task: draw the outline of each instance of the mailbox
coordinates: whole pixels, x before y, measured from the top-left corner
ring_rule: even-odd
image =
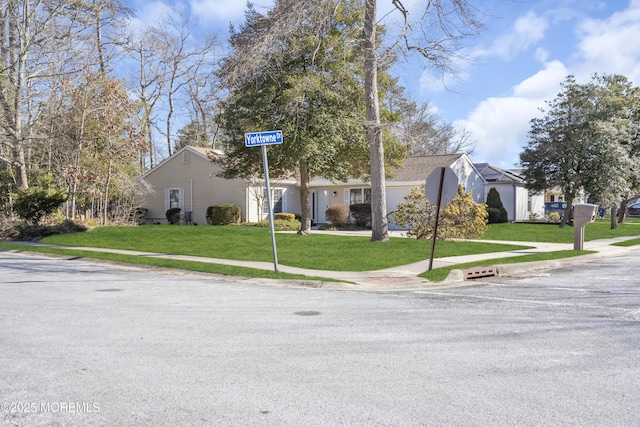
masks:
[[[598,206],[593,204],[576,204],[573,209],[574,237],[574,250],[582,250],[584,241],[584,228],[587,223],[594,222],[597,214]]]

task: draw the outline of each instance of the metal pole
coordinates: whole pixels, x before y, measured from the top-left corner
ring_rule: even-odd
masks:
[[[436,211],[436,215],[433,234],[432,241],[430,258],[429,263],[428,271],[432,270],[433,261],[434,257],[435,246],[437,235],[437,231],[439,219],[439,215],[442,196],[444,180],[445,172],[445,167],[441,167],[441,172],[437,200]]]
[[[268,172],[268,165],[267,156],[266,145],[262,145],[262,152],[264,172],[266,187],[269,214],[272,245],[272,249],[274,262],[274,270],[277,275],[278,271],[278,264],[275,237],[274,220],[273,216],[274,216],[272,204],[272,199],[270,189],[269,177]]]

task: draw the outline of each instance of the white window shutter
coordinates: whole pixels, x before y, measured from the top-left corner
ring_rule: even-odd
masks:
[[[282,212],[286,213],[290,211],[288,211],[287,198],[287,190],[288,189],[284,188],[281,190],[283,191],[282,196]]]
[[[184,202],[185,194],[185,190],[182,188],[180,188],[179,191],[179,208],[181,209],[181,213],[184,214],[185,210],[184,211],[185,200]]]
[[[169,189],[165,189],[164,191],[165,197],[165,201],[164,205],[165,209],[164,210],[165,212],[170,209],[170,191]]]
[[[344,204],[347,206],[351,205],[350,204],[350,189],[344,189],[343,192],[344,200]]]

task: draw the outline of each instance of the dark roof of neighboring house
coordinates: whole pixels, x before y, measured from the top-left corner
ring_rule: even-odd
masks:
[[[437,167],[449,167],[464,155],[459,153],[457,154],[453,154],[417,157],[411,157],[403,160],[403,167],[392,168],[391,175],[388,180],[395,181],[414,181],[423,180]]]
[[[478,163],[473,164],[487,182],[513,182],[520,183],[524,182],[523,178],[515,172],[502,169],[491,165],[487,163]]]

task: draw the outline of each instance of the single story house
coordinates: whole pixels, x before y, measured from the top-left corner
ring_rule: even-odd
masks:
[[[535,217],[540,218],[544,216],[544,195],[530,192],[525,186],[525,180],[514,171],[510,171],[499,168],[486,163],[478,163],[474,165],[481,174],[486,182],[484,193],[485,200],[491,188],[495,188],[499,194],[502,203],[507,212],[508,221],[525,221]]]
[[[140,178],[148,184],[151,191],[137,195],[137,205],[147,209],[146,222],[153,223],[167,223],[166,212],[169,208],[180,207],[183,221],[195,224],[206,224],[206,212],[208,207],[217,204],[235,204],[241,208],[241,221],[256,222],[265,218],[268,211],[263,188],[258,183],[240,179],[225,179],[216,175],[221,171],[220,166],[210,160],[210,156],[223,155],[222,152],[202,147],[185,146],[147,172]],[[271,180],[270,185],[273,194],[274,212],[289,212],[299,210],[299,183],[294,180],[283,181]]]
[[[428,176],[438,167],[448,167],[452,169],[465,191],[472,190],[473,199],[480,204],[484,202],[484,191],[485,181],[465,154],[450,154],[407,158],[403,160],[403,167],[392,168],[390,177],[386,178],[386,205],[388,213],[395,210],[397,205],[405,202],[405,198],[414,186],[424,185]],[[310,182],[312,205],[312,219],[318,223],[326,223],[325,212],[329,206],[341,204],[369,203],[371,196],[370,183],[352,179],[345,183],[333,183],[329,180],[315,179]],[[390,223],[389,227],[393,229],[395,224]]]
[[[199,147],[185,146],[142,176],[152,191],[137,196],[138,205],[148,209],[146,221],[152,223],[166,223],[166,211],[173,207],[180,207],[183,221],[199,224],[206,224],[206,211],[208,207],[217,204],[236,204],[241,208],[241,221],[256,222],[267,218],[268,211],[264,190],[264,183],[260,180],[226,179],[216,176],[221,170],[219,165],[211,161],[210,156],[224,155],[220,151]],[[393,168],[390,176],[386,181],[387,211],[393,211],[399,203],[403,203],[414,186],[423,185],[431,172],[438,167],[450,167],[466,191],[472,190],[474,201],[484,203],[486,181],[465,154],[450,154],[405,159],[403,167]],[[317,223],[326,223],[325,212],[330,205],[341,204],[365,203],[370,201],[370,183],[359,180],[350,180],[344,183],[336,183],[322,179],[312,179],[310,183],[311,199],[311,217]],[[300,183],[294,179],[281,180],[270,178],[270,184],[275,212],[300,213]]]

